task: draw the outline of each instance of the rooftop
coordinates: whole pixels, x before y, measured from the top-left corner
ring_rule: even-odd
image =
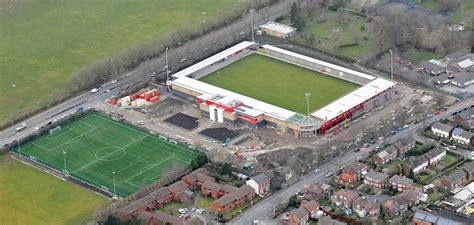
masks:
[[[276,22],[270,21],[265,24],[260,26],[260,28],[265,29],[271,30],[274,31],[285,34],[286,35],[291,33],[297,30],[296,28],[282,24]]]

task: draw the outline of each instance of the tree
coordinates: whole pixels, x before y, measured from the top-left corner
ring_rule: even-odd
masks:
[[[305,26],[305,22],[303,17],[301,14],[300,10],[297,5],[296,2],[294,2],[291,7],[290,12],[290,19],[291,25],[298,29],[300,32]]]
[[[400,13],[394,12],[390,12],[377,17],[373,20],[373,33],[372,52],[376,55],[382,52],[386,51],[390,48],[408,43],[415,43],[418,38],[417,28],[418,26],[417,21],[412,21],[407,15]]]
[[[201,167],[207,163],[208,162],[208,158],[207,155],[203,154],[199,154],[196,158],[191,161],[191,163],[190,163],[193,170]]]
[[[437,0],[436,2],[438,3],[439,9],[442,12],[446,11],[450,11],[454,12],[458,10],[462,3],[462,0]]]
[[[343,24],[347,23],[348,14],[347,10],[346,10],[342,8],[338,8],[337,11],[337,17],[340,23]]]
[[[223,164],[220,169],[219,173],[222,175],[232,175],[232,169],[230,164],[226,162],[226,163]]]

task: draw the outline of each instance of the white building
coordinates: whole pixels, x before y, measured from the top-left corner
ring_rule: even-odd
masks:
[[[448,125],[440,122],[436,122],[431,125],[431,131],[432,131],[434,135],[444,138],[450,138],[451,134],[452,129],[453,131],[453,126]]]
[[[265,24],[260,26],[264,33],[268,35],[284,39],[291,37],[294,33],[295,34],[297,29],[293,27],[282,24],[276,22],[270,21]]]
[[[459,128],[454,128],[454,129],[452,132],[452,140],[454,140],[454,141],[464,145],[470,145],[472,142],[474,135],[473,133],[466,131],[463,130]]]

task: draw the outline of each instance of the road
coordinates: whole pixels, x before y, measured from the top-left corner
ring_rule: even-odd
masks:
[[[276,221],[271,218],[271,215],[273,210],[273,206],[284,199],[288,199],[292,195],[296,193],[304,187],[305,185],[322,182],[327,179],[325,175],[327,171],[337,171],[338,169],[337,160],[335,159],[319,167],[320,171],[310,173],[303,177],[297,182],[286,188],[279,191],[280,192],[275,193],[258,203],[242,214],[231,221],[231,224],[252,224],[254,220],[258,220],[258,224],[275,224]],[[439,115],[427,119],[426,123],[427,125],[439,120],[445,119],[453,113],[470,106],[474,105],[474,97],[461,102],[459,102],[453,105]],[[399,139],[407,136],[412,135],[422,128],[422,122],[411,126],[391,136],[386,138],[385,142],[389,144],[393,143]],[[344,167],[356,161],[358,156],[363,156],[368,153],[351,151],[340,157],[340,166]],[[368,147],[370,147],[371,148],[375,147],[376,144]]]

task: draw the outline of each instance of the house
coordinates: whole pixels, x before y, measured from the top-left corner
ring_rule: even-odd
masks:
[[[317,217],[317,213],[319,210],[320,204],[313,200],[309,201],[303,200],[301,203],[301,207],[302,207],[308,211],[310,219],[311,218],[316,219]]]
[[[397,196],[404,200],[408,203],[408,207],[413,207],[419,204],[421,195],[422,194],[421,190],[417,189],[411,189],[407,190],[403,193]]]
[[[389,180],[389,184],[392,188],[397,190],[401,192],[403,192],[406,190],[411,188],[413,184],[413,180],[405,177],[406,176],[393,175]]]
[[[424,211],[418,210],[414,213],[412,223],[413,221],[413,225],[439,225],[443,224],[448,225],[465,225],[466,223],[456,221],[442,217],[438,215],[434,215]]]
[[[451,74],[447,73],[443,73],[438,76],[434,77],[433,78],[432,80],[434,84],[441,85],[445,85],[450,83],[453,76]]]
[[[233,209],[242,205],[246,202],[252,200],[255,195],[254,189],[248,185],[243,185],[235,191],[231,193],[225,195],[216,200],[211,204],[211,208],[214,213],[218,215],[222,215]]]
[[[309,214],[307,210],[302,207],[300,207],[297,209],[292,211],[289,215],[289,224],[292,225],[307,225],[309,220]]]
[[[375,171],[371,170],[373,171],[369,171],[365,176],[364,181],[365,184],[373,186],[379,188],[385,188],[386,185],[389,177],[387,174],[382,173]]]
[[[448,139],[451,137],[451,133],[454,127],[440,122],[436,122],[431,125],[431,130],[433,133],[436,136]]]
[[[402,214],[408,210],[408,204],[406,201],[399,197],[394,197],[396,198],[389,199],[383,202],[382,205],[382,210],[384,214],[385,215],[389,217],[393,218]]]
[[[470,184],[462,188],[455,189],[456,192],[455,192],[453,196],[446,199],[442,201],[442,205],[443,205],[445,209],[447,209],[451,211],[458,212],[462,211],[464,208],[474,203],[474,182],[471,182]]]
[[[473,145],[474,143],[474,133],[467,131],[465,131],[459,128],[454,128],[452,132],[452,140],[460,144],[467,145]]]
[[[234,192],[238,190],[238,188],[234,186],[226,184],[223,185],[223,190],[224,194],[229,194]]]
[[[446,72],[446,69],[444,67],[434,64],[430,62],[425,62],[427,61],[420,63],[420,65],[419,66],[423,68],[428,74],[435,76],[440,75],[442,73]]]
[[[183,225],[185,224],[183,220],[177,217],[172,216],[158,211],[152,212],[145,211],[140,214],[137,218],[137,219],[142,222],[139,224],[152,225],[163,225],[161,224]]]
[[[356,200],[359,196],[359,195],[356,191],[347,189],[341,189],[335,193],[334,194],[331,198],[331,200],[336,206],[340,206],[345,208],[350,209],[352,208],[352,204],[354,200]]]
[[[462,168],[463,172],[464,170],[466,174],[468,179],[470,179],[474,177],[474,162],[469,162],[471,163],[466,163]]]
[[[380,204],[375,197],[371,196],[363,196],[358,198],[353,202],[352,207],[353,211],[360,217],[376,217],[379,215],[380,211]]]
[[[451,80],[451,82],[452,84],[462,88],[464,88],[474,83],[474,73],[470,72],[465,72]]]
[[[208,181],[212,181],[215,182],[215,178],[208,176],[209,172],[207,169],[203,168],[199,168],[186,175],[181,178],[189,187],[192,191],[193,190],[201,186],[204,182]]]
[[[261,173],[257,175],[246,181],[246,184],[252,187],[257,195],[264,195],[270,192],[270,178],[268,178],[265,174]]]
[[[373,156],[373,160],[379,165],[384,165],[389,162],[393,160],[397,157],[398,153],[398,151],[396,147],[392,145],[390,145],[383,150],[377,154]]]
[[[404,137],[406,138],[401,138],[394,144],[398,151],[398,154],[399,156],[414,148],[416,145],[416,141],[411,137]]]
[[[294,35],[295,34],[297,29],[293,27],[282,24],[276,22],[270,21],[260,26],[260,28],[265,34],[279,38],[284,39],[288,38]]]
[[[462,185],[467,179],[467,175],[465,171],[461,169],[457,170],[453,173],[449,175],[445,178],[441,180],[441,182],[445,188],[450,189],[448,190],[453,190],[458,187],[462,186]]]
[[[117,210],[118,217],[124,220],[129,220],[136,217],[141,213],[145,211],[150,211],[156,208],[161,208],[165,204],[172,200],[172,195],[166,187],[163,187],[156,190],[142,198],[137,200],[126,206],[122,208]]]
[[[189,187],[184,181],[180,180],[168,186],[168,190],[170,191],[173,198],[173,200],[178,201],[180,200],[179,197],[182,194],[188,191],[190,191]]]
[[[327,184],[323,183],[318,183],[320,184],[311,184],[306,187],[302,190],[303,198],[303,199],[308,201],[312,200],[317,201],[324,198],[328,197],[331,191],[331,186]]]
[[[223,189],[223,185],[217,183],[212,181],[205,181],[201,186],[201,191],[203,195],[208,197],[210,196],[215,199],[217,199],[224,195]]]
[[[465,130],[474,130],[474,108],[468,108],[470,109],[466,109],[458,113],[454,116],[453,121],[455,123],[459,126],[463,128]]]
[[[407,176],[409,173],[407,172],[412,171],[415,176],[425,170],[428,166],[429,164],[429,160],[425,158],[427,157],[421,156],[419,157],[414,157],[404,164],[404,170]]]
[[[438,147],[429,151],[423,155],[428,161],[429,162],[429,166],[433,165],[443,160],[446,155],[446,149]]]
[[[329,216],[325,216],[321,217],[317,224],[320,225],[347,225],[347,223],[345,222],[340,221],[333,219]]]
[[[362,178],[362,175],[366,173],[368,169],[368,167],[366,164],[360,163],[353,163],[345,168],[342,172],[340,176],[340,180],[341,180],[348,183],[353,184],[358,181]]]

